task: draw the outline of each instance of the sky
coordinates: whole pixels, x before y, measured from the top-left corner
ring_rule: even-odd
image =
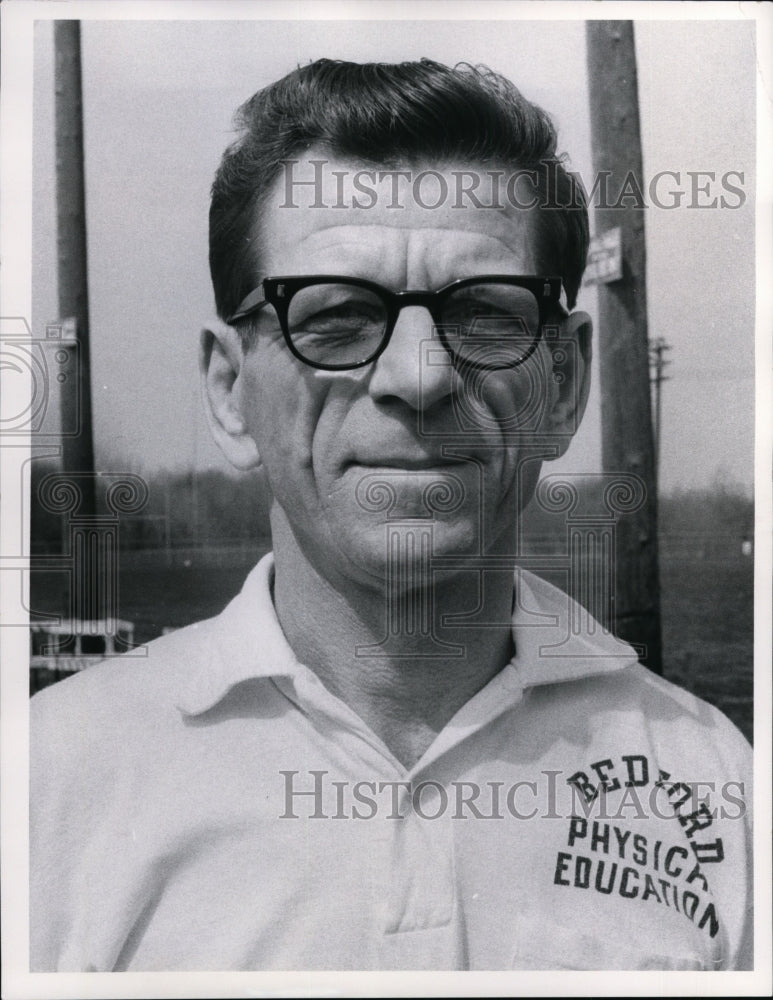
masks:
[[[551,112],[559,130],[559,146],[590,188],[593,178],[583,22],[575,21],[181,21],[149,22],[102,20],[83,23],[82,42],[94,423],[97,466],[114,471],[229,467],[210,439],[200,408],[196,364],[198,331],[213,309],[207,262],[208,189],[223,150],[233,137],[232,112],[251,94],[305,61],[323,56],[361,61],[399,61],[427,56],[445,62],[482,62],[512,79],[525,95]],[[637,22],[635,28],[645,182],[660,170],[679,172],[673,184],[687,193],[674,210],[651,208],[646,213],[648,323],[651,337],[665,337],[671,349],[662,405],[661,490],[712,486],[721,480],[751,490],[753,482],[754,386],[754,300],[755,68],[754,25],[736,21],[672,22]],[[33,205],[33,328],[37,336],[57,317],[52,25],[42,21],[36,26]],[[566,457],[544,471],[597,471],[600,467],[600,411],[597,360],[586,418]],[[693,209],[688,171],[741,172],[744,204],[737,208]],[[596,316],[596,290],[586,287],[577,306]]]

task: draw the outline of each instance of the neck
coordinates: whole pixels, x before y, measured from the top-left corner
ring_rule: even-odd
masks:
[[[362,585],[351,581],[333,582],[304,557],[288,525],[274,525],[275,578],[274,599],[280,624],[296,657],[315,672],[328,689],[357,713],[406,768],[415,764],[453,715],[509,661],[513,654],[512,627],[513,570],[507,569],[479,573],[436,574],[414,586],[389,590],[384,586]],[[443,624],[451,615],[466,615],[465,626]]]

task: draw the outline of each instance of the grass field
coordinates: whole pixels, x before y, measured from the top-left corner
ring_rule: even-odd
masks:
[[[662,619],[665,676],[722,709],[751,741],[753,714],[753,567],[751,558],[720,561],[662,559],[661,563]],[[162,627],[178,627],[216,614],[239,590],[251,562],[242,558],[235,565],[224,556],[216,565],[191,558],[188,565],[164,565],[163,553],[140,560],[123,560],[119,586],[119,615],[135,623],[135,640],[145,642],[160,634]],[[31,579],[31,606],[34,611],[56,614],[65,612],[62,576],[52,573],[34,572]]]
[[[751,560],[723,563],[662,561],[661,566],[661,607],[665,676],[715,705],[728,715],[751,742],[753,733],[753,656],[754,638],[753,565]]]

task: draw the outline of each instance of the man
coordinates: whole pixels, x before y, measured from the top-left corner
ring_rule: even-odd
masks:
[[[263,466],[270,489],[273,548],[222,615],[152,643],[146,664],[116,659],[40,695],[33,701],[32,970],[307,969],[705,969],[750,967],[749,747],[722,714],[638,666],[633,651],[579,612],[566,596],[528,573],[513,574],[519,516],[534,492],[542,461],[566,450],[587,401],[591,324],[574,306],[588,248],[585,200],[557,157],[555,132],[547,116],[495,73],[431,63],[362,66],[323,60],[296,71],[255,96],[240,110],[241,137],[226,153],[212,189],[210,260],[218,317],[202,334],[203,399],[215,438],[236,468]]]

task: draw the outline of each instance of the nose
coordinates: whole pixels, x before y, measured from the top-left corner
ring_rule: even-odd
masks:
[[[381,403],[398,399],[416,411],[426,411],[453,392],[458,376],[448,355],[438,338],[432,336],[433,322],[430,312],[424,306],[404,306],[400,312],[387,347],[375,363],[369,385],[370,396]]]

